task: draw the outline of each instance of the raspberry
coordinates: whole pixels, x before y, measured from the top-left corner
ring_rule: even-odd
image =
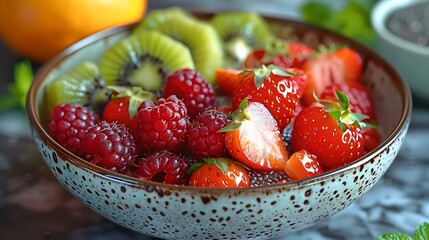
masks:
[[[211,110],[207,110],[196,118],[191,127],[189,133],[188,147],[192,154],[197,160],[201,158],[205,158],[209,157],[214,158],[225,156],[227,151],[225,145],[225,133],[219,132],[217,131],[225,126],[226,126],[229,121],[226,114],[214,109],[209,109]]]
[[[138,127],[137,134],[141,150],[145,150],[151,152],[159,151],[165,149],[173,151],[179,150],[187,140],[188,129],[190,126],[190,122],[187,113],[186,107],[182,101],[173,95],[165,99],[161,97],[158,101],[158,105],[139,108],[138,120]]]
[[[184,184],[187,179],[187,171],[190,167],[190,163],[185,159],[174,153],[165,150],[158,152],[154,153],[146,158],[141,160],[138,166],[134,172],[133,171],[133,176],[142,179],[164,183],[171,184]]]
[[[81,150],[81,140],[84,136],[88,127],[93,126],[99,122],[100,122],[99,116],[87,108],[76,104],[66,103],[55,106],[51,114],[51,119],[49,125],[50,133],[51,137],[55,140],[62,146],[73,153],[83,158],[83,154]]]
[[[87,160],[94,164],[113,171],[121,173],[126,173],[129,169],[130,166],[134,161],[138,153],[137,146],[133,137],[126,126],[124,124],[101,122],[89,128],[82,142],[82,149],[86,155]]]
[[[174,95],[183,100],[188,110],[188,114],[192,119],[200,113],[209,108],[213,108],[215,104],[215,94],[211,84],[201,75],[201,73],[193,69],[179,69],[167,78],[166,83],[163,90],[163,96],[166,97]]]
[[[248,172],[251,183],[250,184],[251,187],[264,186],[281,183],[291,181],[288,177],[285,172],[281,171],[280,172],[272,171],[262,171],[251,169]]]

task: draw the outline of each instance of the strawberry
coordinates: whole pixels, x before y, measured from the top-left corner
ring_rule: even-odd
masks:
[[[207,158],[209,159],[204,159],[204,163],[197,163],[191,166],[188,172],[192,173],[189,181],[189,185],[198,187],[221,188],[244,188],[250,186],[250,181],[249,176],[246,169],[242,166],[234,162],[230,159],[226,158]]]
[[[273,64],[285,69],[288,68],[295,67],[299,68],[301,64],[306,57],[314,52],[313,48],[303,43],[298,42],[294,42],[286,43],[282,41],[274,41],[272,45],[264,49],[255,49],[248,55],[243,64],[245,68],[257,68],[263,65],[268,65]]]
[[[217,68],[215,70],[215,75],[217,80],[217,84],[221,92],[224,94],[231,96],[233,92],[233,90],[240,80],[241,79],[240,70],[231,69]]]
[[[367,88],[359,82],[350,82],[348,83],[333,83],[327,86],[320,96],[321,99],[334,98],[336,97],[336,90],[343,92],[349,98],[350,106],[350,110],[355,113],[360,113],[364,114],[368,116],[368,121],[375,121],[375,116],[373,104],[371,96]]]
[[[300,98],[299,81],[305,81],[306,76],[300,69],[289,68],[284,70],[274,65],[269,65],[267,68],[264,64],[261,68],[249,70],[245,70],[245,74],[240,82],[234,90],[232,101],[233,109],[237,109],[243,99],[247,98],[251,102],[260,102],[268,109],[278,124],[279,129],[284,129],[286,125],[290,122]]]
[[[282,139],[277,123],[267,108],[262,103],[256,102],[249,102],[246,97],[236,111],[228,116],[233,119],[228,125],[219,131],[225,132],[225,143],[228,151],[233,158],[238,161],[251,168],[260,170],[269,171],[274,170],[283,171],[285,162],[288,158],[288,153]]]
[[[374,128],[372,127],[368,127],[363,130],[362,134],[364,138],[365,142],[365,151],[368,152],[376,148],[380,143],[380,135],[378,131]]]
[[[294,180],[301,180],[324,173],[323,172],[322,168],[315,155],[311,154],[305,150],[299,150],[301,151],[294,152],[288,160],[285,165],[285,171],[288,177]]]
[[[132,133],[135,133],[137,129],[137,114],[139,105],[147,100],[149,104],[150,102],[155,99],[155,95],[153,93],[145,91],[141,88],[136,86],[130,87],[111,86],[110,88],[114,91],[115,95],[112,95],[112,99],[107,103],[103,111],[102,116],[103,120],[111,123],[114,122],[120,123],[125,125],[129,128]]]
[[[346,95],[337,90],[337,105],[331,101],[319,101],[323,106],[315,104],[303,109],[298,115],[295,120],[292,135],[292,147],[295,152],[303,149],[317,156],[319,162],[324,170],[340,167],[357,159],[364,154],[364,140],[361,129],[366,125],[362,121],[366,116],[359,114],[350,112],[349,107],[349,101]]]
[[[334,47],[328,48],[322,46],[317,54],[313,54],[312,57],[306,58],[302,64],[302,68],[307,75],[307,82],[303,97],[303,103],[307,106],[314,102],[313,91],[319,97],[326,87],[332,83],[339,83],[343,82],[348,83],[358,81],[361,75],[363,66],[362,60],[359,54],[352,49],[343,47],[341,48]]]

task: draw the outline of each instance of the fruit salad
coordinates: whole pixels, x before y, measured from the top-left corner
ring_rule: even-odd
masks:
[[[90,163],[115,172],[140,179],[168,184],[215,188],[243,188],[279,184],[313,177],[351,163],[378,146],[377,120],[369,90],[359,82],[364,67],[360,55],[350,47],[333,44],[316,46],[277,37],[264,18],[254,13],[240,12],[219,13],[204,21],[179,8],[152,10],[140,23],[134,26],[129,35],[106,50],[97,62],[85,61],[69,72],[55,79],[46,87],[45,98],[49,119],[49,135],[70,152]]]

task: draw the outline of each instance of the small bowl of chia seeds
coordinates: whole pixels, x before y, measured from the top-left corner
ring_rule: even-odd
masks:
[[[371,21],[377,35],[377,45],[376,50],[390,63],[391,63],[409,84],[415,98],[427,103],[429,99],[429,1],[425,0],[403,0],[399,1],[383,0],[377,2],[372,12]]]

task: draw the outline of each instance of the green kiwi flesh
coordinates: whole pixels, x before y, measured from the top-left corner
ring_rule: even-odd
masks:
[[[142,22],[139,23],[134,30],[135,33],[145,29],[153,29],[161,32],[181,42],[190,49],[195,64],[195,68],[211,83],[215,83],[215,68],[222,67],[223,55],[223,49],[222,42],[214,28],[208,23],[198,19],[182,9],[174,7],[164,9],[154,10],[149,13]]]
[[[225,67],[241,68],[244,60],[251,51],[258,48],[262,48],[274,41],[275,37],[267,23],[261,16],[255,13],[245,12],[223,12],[215,15],[208,21],[215,29],[223,41],[225,54],[226,56]]]
[[[186,68],[195,68],[194,62],[189,49],[180,42],[160,32],[153,30],[142,30],[137,33],[131,34],[114,45],[105,51],[101,57],[98,64],[101,76],[105,79],[107,85],[130,86],[139,86],[146,90],[154,92],[159,92],[162,88],[166,80],[167,76],[179,69]]]
[[[98,113],[100,113],[105,104],[110,98],[111,94],[111,90],[108,89],[104,81],[101,77],[97,66],[95,63],[88,61],[84,61],[74,69],[52,81],[46,88],[45,98],[48,110],[52,109],[57,105],[63,103],[70,103],[79,104],[88,107]]]

